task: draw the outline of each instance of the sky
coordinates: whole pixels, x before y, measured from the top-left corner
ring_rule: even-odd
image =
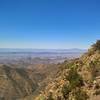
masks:
[[[77,48],[86,49],[90,47],[90,45],[96,42],[96,40],[100,39],[100,0],[0,0],[0,48],[28,48],[47,49],[58,49]]]

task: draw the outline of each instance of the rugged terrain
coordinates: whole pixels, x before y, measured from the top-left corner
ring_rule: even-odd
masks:
[[[96,44],[92,45],[92,46],[88,51],[88,52],[83,55],[83,56],[78,59],[74,59],[69,61],[66,61],[60,65],[60,69],[59,71],[53,80],[49,83],[48,84],[44,90],[45,91],[41,91],[41,94],[34,100],[100,100],[100,40],[98,40]]]
[[[20,68],[15,66],[17,65],[7,65],[1,64],[0,67],[0,100],[17,100],[21,98],[23,98],[32,94],[32,95],[36,96],[35,95],[39,94],[39,91],[44,89],[46,82],[47,84],[49,80],[50,82],[50,78],[54,76],[52,75],[55,75],[58,69],[56,64],[51,64],[47,65],[45,64],[41,64],[31,65],[26,68]],[[20,64],[19,65],[20,67]]]
[[[0,67],[0,100],[99,100],[100,98],[100,40],[98,40],[96,44],[92,45],[92,47],[88,50],[89,51],[79,58],[70,60],[67,60],[62,63],[56,64],[35,64],[37,65],[30,64],[27,68],[21,67],[23,68],[17,67],[15,67],[19,65],[17,65],[14,67],[11,65],[7,66],[9,65],[1,64]]]

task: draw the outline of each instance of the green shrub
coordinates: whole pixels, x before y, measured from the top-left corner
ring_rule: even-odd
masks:
[[[83,85],[83,81],[81,76],[78,74],[76,69],[72,68],[71,69],[68,74],[68,76],[66,76],[66,78],[69,82],[72,89],[73,88],[78,87]]]
[[[88,99],[88,95],[85,93],[87,92],[85,92],[79,88],[77,89],[73,92],[74,99],[77,100],[87,100]]]
[[[64,99],[68,99],[69,95],[70,91],[71,93],[71,89],[68,85],[64,85],[62,89],[62,92]]]
[[[65,100],[68,100],[69,96],[70,98],[70,94],[73,90],[74,91],[78,88],[79,88],[83,85],[83,81],[81,76],[77,73],[77,69],[75,68],[71,68],[67,76],[66,75],[66,80],[69,81],[69,84],[63,86],[62,91],[63,96]],[[75,93],[76,93],[76,92],[75,91]],[[80,100],[81,100],[81,99],[80,98]]]
[[[66,100],[71,100],[69,99],[73,100],[71,99],[74,98],[74,100],[87,100],[89,98],[85,91],[84,92],[81,88],[77,87],[79,88],[73,88],[73,89],[69,86],[71,85],[64,85],[62,89],[63,98]]]

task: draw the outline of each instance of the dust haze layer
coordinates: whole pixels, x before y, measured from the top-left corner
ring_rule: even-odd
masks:
[[[34,63],[34,60],[36,64],[36,59],[38,60],[37,63],[37,64],[39,63],[43,63],[44,61],[47,62],[45,61],[52,63],[56,63],[64,61],[66,59],[70,59],[79,57],[85,52],[86,52],[85,48],[84,50],[80,49],[12,49],[8,48],[10,49],[5,48],[1,48],[0,51],[0,63],[5,63],[3,64],[8,63],[12,63],[12,62],[14,63],[23,61],[21,62],[27,62]],[[41,60],[40,62],[38,61]]]

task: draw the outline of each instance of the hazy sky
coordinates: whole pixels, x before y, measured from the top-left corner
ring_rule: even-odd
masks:
[[[0,0],[0,48],[57,48],[87,48],[98,39],[100,39],[100,0]]]

